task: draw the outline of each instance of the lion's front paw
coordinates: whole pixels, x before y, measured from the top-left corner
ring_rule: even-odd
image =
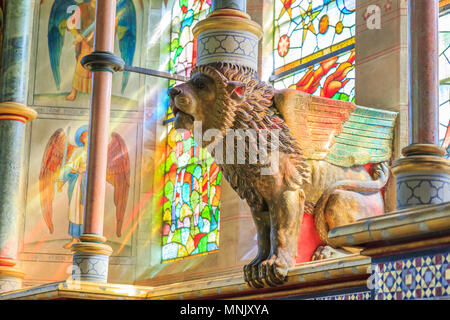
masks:
[[[315,251],[311,259],[313,261],[329,259],[335,258],[339,258],[347,256],[347,255],[351,253],[344,251],[346,250],[338,250],[326,245],[327,246],[319,246]]]
[[[259,271],[260,261],[254,261],[244,266],[244,279],[250,287],[257,288],[263,288],[264,286],[264,282],[260,279],[259,275]]]
[[[280,255],[273,255],[272,257],[264,261],[260,264],[259,271],[259,278],[264,279],[266,283],[270,286],[274,287],[285,283],[287,279],[287,275],[289,267],[289,262]]]

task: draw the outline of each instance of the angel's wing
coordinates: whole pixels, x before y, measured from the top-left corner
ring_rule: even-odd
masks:
[[[59,169],[61,165],[64,154],[64,147],[66,136],[63,129],[58,129],[51,137],[48,142],[42,160],[39,181],[41,208],[44,219],[51,233],[53,233],[54,229],[52,221],[52,203],[54,196],[54,183],[55,183],[59,173]]]
[[[349,167],[355,165],[362,165],[372,162],[376,163],[389,160],[391,156],[394,126],[397,113],[393,112],[368,108],[357,106],[353,103],[314,96],[295,90],[280,90],[275,93],[275,103],[294,136],[300,145],[307,159],[322,160],[344,167]]]
[[[122,58],[127,65],[132,65],[136,47],[136,10],[132,0],[122,0],[117,2],[117,5],[116,9],[118,22],[117,23],[117,34],[119,41],[119,46]],[[123,94],[128,82],[129,78],[129,72],[123,72],[122,89],[122,94]]]
[[[72,15],[74,11],[70,10],[79,4],[74,0],[58,0],[53,3],[50,14],[48,28],[48,45],[50,62],[54,79],[58,90],[60,89],[61,76],[60,75],[60,63],[61,53],[64,42],[64,37],[67,27],[67,21]]]
[[[108,147],[107,181],[114,186],[114,201],[116,208],[116,233],[119,238],[122,233],[122,226],[126,208],[130,183],[130,163],[128,151],[125,142],[121,136],[116,133],[112,133],[111,141]]]

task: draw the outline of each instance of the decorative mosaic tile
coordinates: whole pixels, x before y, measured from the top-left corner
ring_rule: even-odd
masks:
[[[393,300],[416,299],[426,299],[444,297],[450,297],[450,288],[449,284],[450,278],[450,253],[445,253],[402,259],[402,260],[379,263],[375,265],[378,285],[375,289],[374,300]]]
[[[370,291],[366,291],[364,292],[348,293],[344,294],[334,295],[332,296],[318,297],[310,299],[308,300],[371,300],[371,293]]]

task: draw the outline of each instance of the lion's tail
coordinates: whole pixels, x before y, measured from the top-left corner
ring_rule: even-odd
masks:
[[[328,245],[328,236],[329,228],[325,216],[325,209],[331,195],[337,190],[344,190],[357,192],[372,193],[379,192],[387,183],[389,175],[389,171],[386,163],[380,163],[376,165],[373,175],[372,175],[373,181],[344,180],[337,182],[328,188],[319,199],[314,209],[314,224],[319,236],[324,243]]]

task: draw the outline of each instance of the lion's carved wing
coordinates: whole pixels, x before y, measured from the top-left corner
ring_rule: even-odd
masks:
[[[299,143],[307,159],[322,160],[326,158],[335,142],[335,137],[343,131],[343,123],[347,121],[351,113],[355,110],[356,106],[352,103],[333,100],[315,96],[295,90],[286,89],[275,92],[275,103],[292,133]]]
[[[333,164],[345,167],[387,161],[391,158],[393,134],[397,113],[388,111],[357,106],[353,103],[314,96],[295,90],[279,90],[275,94],[275,104],[302,149],[306,158],[314,160],[325,160]]]

